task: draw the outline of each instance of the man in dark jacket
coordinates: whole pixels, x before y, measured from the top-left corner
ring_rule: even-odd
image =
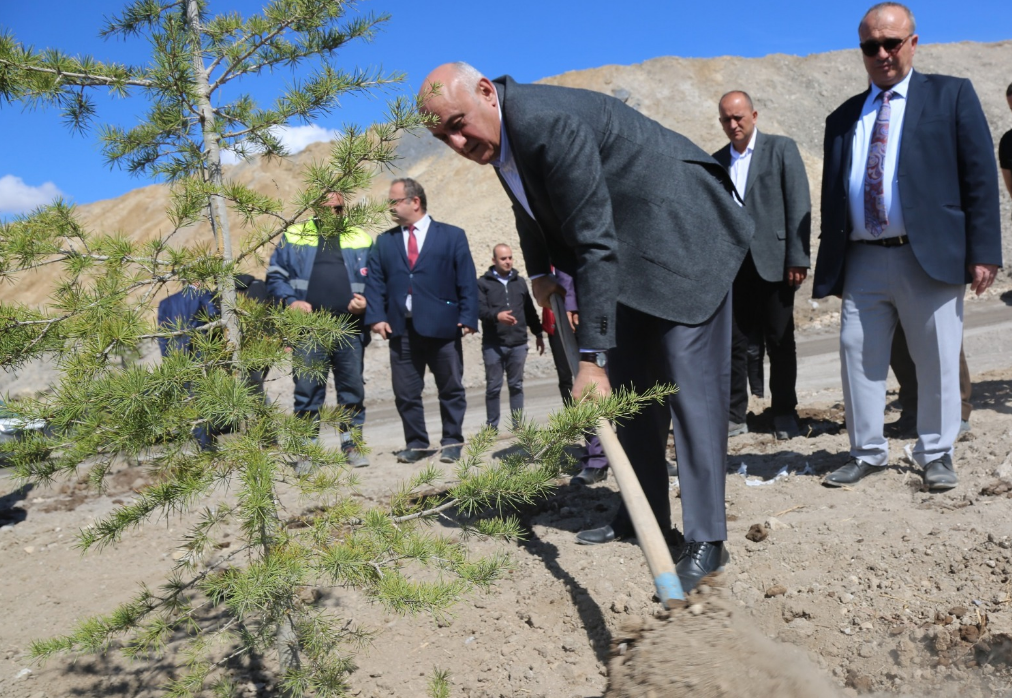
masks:
[[[305,365],[322,363],[334,373],[338,404],[350,412],[349,423],[341,425],[341,444],[350,465],[355,468],[370,465],[367,457],[354,446],[350,430],[363,427],[365,420],[364,389],[364,350],[370,337],[364,330],[361,319],[366,310],[366,300],[363,294],[367,262],[373,239],[365,232],[355,227],[339,236],[321,237],[322,217],[318,216],[308,221],[295,224],[288,229],[272,255],[267,274],[267,290],[279,303],[303,312],[325,310],[337,316],[350,314],[352,322],[347,342],[333,347],[293,347],[294,351]],[[315,420],[325,399],[326,377],[322,379],[295,371],[293,377],[295,382],[294,409],[296,414]],[[339,193],[332,192],[322,204],[340,218],[344,212],[344,199]]]
[[[184,332],[167,336],[159,336],[157,340],[162,358],[173,352],[193,353],[191,346],[191,335],[185,331],[194,330],[216,320],[220,316],[212,293],[198,284],[191,284],[179,292],[171,294],[159,303],[157,311],[157,321],[160,329],[172,332]],[[193,435],[201,450],[209,451],[214,449],[215,436],[221,431],[209,428],[207,424],[201,423],[193,429]]]
[[[389,341],[391,379],[396,405],[404,431],[406,448],[396,454],[398,462],[414,463],[426,457],[430,442],[426,426],[422,396],[426,366],[433,375],[438,393],[442,426],[440,462],[452,463],[459,460],[463,443],[463,422],[466,410],[466,394],[463,383],[462,336],[476,332],[478,327],[476,272],[464,229],[431,219],[427,211],[427,198],[423,187],[410,177],[392,181],[389,193],[390,214],[397,226],[379,235],[369,257],[365,296],[368,300],[365,322],[372,331]]]
[[[500,393],[505,372],[509,393],[510,411],[514,416],[513,427],[517,427],[516,414],[523,409],[523,373],[528,350],[527,328],[535,335],[539,354],[543,354],[545,349],[541,325],[525,281],[513,268],[513,252],[507,244],[498,244],[493,250],[493,265],[478,281],[479,318],[482,324],[482,346],[486,377],[486,403],[487,423],[497,429],[500,418]]]

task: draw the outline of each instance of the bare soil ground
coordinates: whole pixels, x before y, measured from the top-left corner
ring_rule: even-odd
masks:
[[[421,696],[434,666],[452,671],[453,695],[471,698],[720,695],[823,696],[826,683],[845,694],[1012,696],[1012,458],[1012,368],[975,374],[973,428],[957,445],[955,461],[961,480],[958,489],[940,495],[921,492],[919,472],[902,461],[904,439],[892,440],[892,466],[851,488],[823,489],[820,476],[846,461],[842,406],[822,390],[802,395],[802,438],[777,443],[764,427],[764,403],[754,400],[749,434],[731,439],[727,486],[731,564],[707,595],[692,598],[696,611],[680,611],[663,621],[640,550],[628,541],[590,548],[573,544],[575,531],[608,521],[619,500],[611,479],[592,488],[574,488],[562,479],[554,496],[522,512],[529,538],[511,548],[515,569],[492,593],[469,596],[444,621],[391,615],[350,590],[324,590],[319,602],[377,633],[372,643],[358,655],[351,693],[361,697]],[[0,611],[0,697],[37,698],[64,696],[155,696],[154,682],[170,672],[165,664],[128,664],[109,656],[58,659],[40,668],[27,661],[28,642],[68,631],[76,620],[111,609],[134,593],[140,581],[156,586],[170,570],[187,521],[173,518],[130,532],[116,548],[82,556],[73,544],[75,532],[129,497],[147,481],[143,469],[123,464],[101,495],[76,482],[15,492],[10,478],[0,479]],[[381,503],[412,466],[397,465],[391,452],[401,437],[386,430],[366,435],[378,444],[372,466],[362,471],[361,496]],[[274,656],[241,667],[243,695],[272,695]],[[706,651],[727,625],[755,631],[733,656],[716,657]],[[679,490],[672,480],[673,517],[680,522]]]

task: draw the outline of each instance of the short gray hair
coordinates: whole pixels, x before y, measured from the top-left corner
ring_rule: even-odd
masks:
[[[469,63],[461,61],[451,63],[457,76],[457,78],[468,91],[473,93],[477,91],[479,81],[484,77],[481,72]]]
[[[411,178],[399,178],[394,180],[391,184],[402,184],[404,189],[405,196],[409,198],[419,198],[422,210],[427,212],[427,198],[423,187],[415,180]]]
[[[903,4],[898,2],[887,1],[878,3],[871,7],[862,18],[859,28],[870,15],[878,13],[885,9],[892,8],[902,10],[907,16],[909,20],[911,34],[916,33],[916,20],[913,13],[910,8]]]

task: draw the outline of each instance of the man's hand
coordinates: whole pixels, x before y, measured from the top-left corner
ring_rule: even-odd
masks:
[[[993,283],[996,277],[997,271],[997,265],[983,264],[969,264],[968,269],[971,275],[971,283],[970,288],[979,296],[983,294]]]
[[[390,325],[386,322],[377,322],[370,326],[371,331],[381,336],[382,338],[387,339],[392,332]]]
[[[574,311],[567,311],[566,313],[569,324],[572,331],[575,332],[579,324],[578,312]]]
[[[354,315],[360,315],[365,312],[367,305],[366,299],[362,294],[354,293],[353,298],[349,303],[347,308],[350,313]]]
[[[543,276],[536,278],[531,281],[531,290],[535,299],[541,307],[550,309],[550,295],[555,294],[565,297],[565,289],[558,283],[554,274],[548,274]]]
[[[605,369],[587,361],[580,361],[578,373],[573,383],[572,394],[575,399],[596,399],[600,397],[605,397],[611,394],[611,386]]]
[[[788,267],[786,271],[786,280],[789,285],[796,288],[800,286],[807,277],[808,269],[803,267]]]
[[[307,313],[312,312],[313,308],[308,302],[301,300],[297,300],[290,303],[289,307],[296,310]]]
[[[509,326],[517,325],[517,319],[513,315],[511,310],[505,310],[507,311],[502,311],[497,314],[497,319],[499,323]]]
[[[458,323],[458,327],[462,328],[462,333],[464,337],[468,335],[477,333],[477,329],[468,327],[463,325],[462,323]]]
[[[545,351],[545,343],[543,337],[539,336],[536,339],[536,347],[538,351],[539,355],[543,355]]]

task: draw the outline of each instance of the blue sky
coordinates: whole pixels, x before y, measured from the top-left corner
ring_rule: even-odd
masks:
[[[450,60],[467,60],[489,75],[508,73],[523,83],[563,72],[614,64],[632,64],[659,56],[708,57],[731,55],[755,57],[774,53],[803,55],[853,47],[856,71],[861,69],[856,47],[856,24],[871,2],[846,0],[827,2],[768,0],[762,3],[655,0],[608,2],[601,0],[512,0],[506,3],[475,0],[373,0],[357,4],[357,11],[393,15],[375,41],[349,47],[338,60],[344,66],[373,66],[407,73],[407,83],[380,96],[345,100],[341,109],[312,127],[293,129],[289,135],[295,149],[349,123],[365,124],[382,117],[386,100],[400,90],[414,91],[431,68]],[[0,158],[0,217],[28,209],[59,195],[81,204],[116,196],[150,182],[104,166],[94,134],[70,135],[55,111],[26,112],[19,107],[0,107],[0,133],[4,134]],[[143,39],[105,41],[97,37],[105,17],[117,13],[126,5],[120,0],[34,0],[0,0],[0,27],[38,49],[56,46],[68,52],[134,64],[146,62],[147,46]],[[931,0],[911,3],[922,42],[997,41],[1012,38],[1012,2],[1008,0]],[[132,125],[145,108],[143,100],[101,100],[98,121]],[[266,101],[293,75],[286,72],[243,86]],[[237,10],[247,15],[258,10],[264,3],[253,0],[210,0],[211,11]]]

